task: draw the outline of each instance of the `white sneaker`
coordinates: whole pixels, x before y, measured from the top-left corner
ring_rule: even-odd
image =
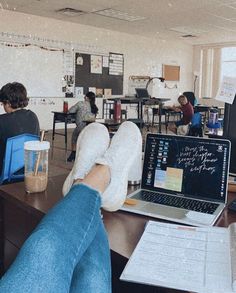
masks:
[[[62,192],[64,196],[68,193],[75,179],[83,179],[89,172],[95,163],[96,159],[102,156],[105,152],[109,146],[110,140],[109,134],[107,128],[103,124],[97,123],[91,123],[85,127],[80,134],[77,140],[76,149],[76,156],[74,164],[72,169],[65,181],[63,187]]]
[[[102,206],[105,210],[112,211],[118,210],[123,204],[127,195],[128,175],[130,168],[137,157],[140,150],[140,145],[142,145],[142,138],[141,133],[138,127],[134,123],[127,121],[122,123],[118,130],[113,137],[110,146],[105,153],[104,156],[96,160],[96,164],[108,165],[110,168],[111,180],[107,188],[101,196],[102,200]]]

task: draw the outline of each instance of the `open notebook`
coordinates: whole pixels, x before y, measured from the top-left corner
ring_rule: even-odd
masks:
[[[221,213],[225,206],[227,198],[227,187],[229,164],[230,146],[230,142],[226,140],[159,134],[147,134],[141,188],[128,196],[133,199],[136,204],[132,205],[126,204],[120,209],[122,210],[172,221],[196,226],[209,225],[213,225]]]
[[[231,224],[228,228],[214,227],[193,227],[149,221],[143,234],[124,270],[121,276],[121,280],[165,287],[188,291],[188,292],[211,293],[225,293],[236,292],[236,223]]]

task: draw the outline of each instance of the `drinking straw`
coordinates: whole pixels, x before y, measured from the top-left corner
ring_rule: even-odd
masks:
[[[38,169],[41,155],[41,151],[39,151],[36,162],[34,169],[34,176],[37,176],[38,172]],[[40,142],[42,142],[44,138],[45,131],[43,130],[42,129],[40,140]]]

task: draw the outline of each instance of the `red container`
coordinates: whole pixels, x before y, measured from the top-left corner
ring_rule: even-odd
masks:
[[[63,106],[63,112],[66,113],[68,112],[68,102],[66,101],[64,101]]]
[[[114,119],[116,120],[120,120],[121,118],[121,102],[122,101],[118,100],[116,102],[115,100],[114,107]]]

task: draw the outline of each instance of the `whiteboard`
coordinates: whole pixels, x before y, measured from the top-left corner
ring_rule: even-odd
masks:
[[[2,45],[0,48],[0,87],[7,83],[16,81],[22,83],[27,88],[28,97],[63,97],[62,89],[63,67],[63,51],[52,51],[35,46],[19,47],[13,47]]]

